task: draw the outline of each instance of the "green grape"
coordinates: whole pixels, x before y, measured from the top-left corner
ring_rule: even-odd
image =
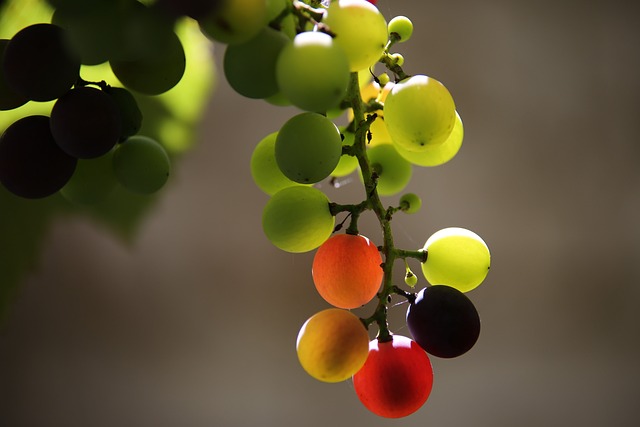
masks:
[[[413,32],[413,25],[410,19],[405,16],[396,16],[389,21],[388,25],[388,29],[389,33],[396,33],[399,38],[398,42],[404,42],[410,39]]]
[[[420,197],[413,193],[407,193],[402,195],[400,199],[400,207],[402,211],[408,214],[412,214],[417,213],[420,209],[422,205],[422,201],[421,201]]]
[[[116,148],[113,158],[113,166],[115,175],[119,183],[128,190],[141,194],[150,194],[159,190],[167,181],[170,171],[170,160],[164,148],[156,141],[150,138],[142,136],[132,136]]]
[[[388,33],[386,20],[376,7],[364,0],[338,0],[332,2],[327,10],[326,17],[323,21],[336,35],[335,42],[343,48],[348,58],[350,69],[353,72],[369,68],[378,62],[384,51],[388,40]]]
[[[291,106],[291,103],[281,92],[277,92],[277,93],[271,96],[264,99],[267,102],[272,105],[281,107],[284,106]]]
[[[267,23],[268,15],[267,4],[267,0],[225,0],[220,8],[213,13],[199,20],[200,26],[205,35],[216,41],[230,45],[247,41],[256,35]]]
[[[306,184],[318,182],[329,176],[336,167],[340,159],[342,151],[342,143],[339,131],[335,124],[325,117],[316,113],[305,112],[297,115],[288,120],[282,127],[278,133],[275,145],[275,153],[277,165],[286,177],[296,182]]]
[[[412,163],[419,166],[436,166],[441,165],[451,160],[458,152],[462,144],[464,133],[463,123],[458,113],[456,111],[456,120],[452,131],[447,139],[442,144],[434,146],[428,146],[425,150],[417,152],[408,150],[396,144],[396,149],[400,155]]]
[[[177,35],[172,32],[166,43],[162,45],[162,50],[154,54],[150,54],[138,59],[128,60],[111,60],[110,64],[113,72],[116,76],[127,88],[146,95],[158,95],[167,91],[179,83],[185,71],[186,63],[185,53],[181,42]]]
[[[264,192],[269,195],[272,195],[284,188],[300,184],[293,181],[286,177],[281,171],[277,165],[275,157],[275,145],[277,132],[274,132],[262,139],[255,148],[251,156],[250,167],[252,177],[256,185]]]
[[[342,177],[350,174],[357,169],[358,165],[358,160],[355,156],[345,155],[341,155],[340,159],[336,167],[331,174],[331,176],[338,177]],[[355,139],[355,135],[353,132],[349,131],[342,127],[341,130],[342,135],[344,135],[344,139],[342,142],[343,145],[353,146]]]
[[[290,43],[289,38],[284,34],[269,27],[265,27],[254,37],[246,42],[228,46],[225,52],[223,66],[225,76],[231,87],[237,92],[245,97],[257,99],[274,96],[279,91],[275,72],[277,59],[283,48]]]
[[[299,34],[294,38],[293,43],[285,47],[282,51],[276,65],[276,76],[278,85],[282,93],[294,105],[304,110],[318,112],[324,112],[338,105],[341,100],[345,97],[350,78],[348,61],[343,51],[334,41],[331,36],[320,32],[304,32]]]
[[[382,196],[388,196],[396,194],[404,189],[411,179],[412,171],[411,164],[397,153],[393,145],[389,144],[381,144],[368,149],[367,153],[373,172],[378,174],[377,188],[378,194]]]
[[[455,104],[449,92],[442,83],[432,78],[422,75],[417,75],[408,78],[394,85],[384,103],[384,117],[385,123],[394,143],[406,150],[413,151],[425,151],[430,147],[442,144],[449,136],[455,124]]]
[[[281,13],[282,13],[291,6],[291,0],[267,0],[267,22],[270,23],[279,17]],[[296,23],[293,13],[288,13],[279,23],[280,31],[292,40],[296,34]]]
[[[316,249],[330,237],[335,224],[335,218],[331,213],[329,207],[329,200],[325,194],[316,188],[305,186],[292,186],[279,191],[268,201],[263,211],[262,222],[263,229],[267,239],[274,245],[285,252],[298,253],[306,252]]]
[[[112,164],[114,149],[104,155],[96,158],[78,160],[76,168],[71,178],[67,183],[60,191],[64,198],[73,203],[80,205],[91,205],[103,201],[115,187],[118,183],[115,176]]]
[[[475,288],[483,282],[487,275],[490,267],[490,252],[485,242],[475,233],[467,229],[456,227],[451,227],[440,230],[432,235],[425,243],[423,250],[427,251],[427,260],[421,264],[424,277],[433,285],[447,285],[455,288],[462,292],[467,292]]]

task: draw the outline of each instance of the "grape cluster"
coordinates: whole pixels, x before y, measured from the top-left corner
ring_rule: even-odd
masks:
[[[474,305],[465,294],[483,282],[489,270],[490,254],[486,244],[476,233],[455,226],[435,232],[418,251],[395,248],[390,224],[395,212],[418,213],[422,200],[414,193],[402,194],[411,179],[413,166],[438,166],[451,160],[462,146],[463,126],[451,94],[442,83],[426,75],[407,75],[403,69],[404,57],[390,50],[396,43],[408,41],[414,29],[408,17],[398,16],[388,22],[373,3],[362,0],[337,0],[329,2],[276,0],[269,2],[269,21],[260,28],[251,28],[253,36],[239,39],[240,27],[248,31],[251,26],[230,25],[237,33],[223,40],[227,45],[224,57],[224,74],[231,87],[242,96],[281,105],[292,105],[301,110],[256,145],[251,160],[251,174],[257,186],[270,196],[263,210],[262,223],[266,238],[279,249],[290,253],[315,252],[311,274],[317,292],[331,307],[311,316],[300,329],[296,345],[299,362],[307,373],[320,381],[337,382],[352,379],[356,394],[368,410],[383,417],[399,418],[419,410],[431,392],[433,377],[430,356],[449,358],[460,356],[472,348],[480,334],[480,320]],[[357,172],[364,187],[364,201],[352,204],[335,204],[314,184]],[[409,301],[406,322],[412,338],[391,333],[387,320],[387,311],[393,295]],[[367,211],[373,211],[380,223],[382,234],[380,245],[358,232],[358,218]],[[413,293],[418,277],[409,269],[408,259],[418,260],[429,286]],[[406,268],[406,291],[393,282],[393,263],[402,260]],[[352,310],[378,299],[372,316],[360,318]],[[385,207],[380,197],[400,195],[397,205]],[[370,341],[368,329],[375,325],[378,330],[376,338]],[[338,126],[335,119],[347,115],[348,125]],[[337,225],[336,217],[344,212],[347,216]],[[385,72],[375,73],[375,66],[384,66]],[[350,220],[345,233],[338,232]]]
[[[143,114],[133,93],[150,96],[158,95],[171,89],[181,80],[186,66],[184,48],[174,29],[175,20],[183,15],[204,16],[216,11],[219,1],[158,1],[149,6],[134,0],[48,0],[55,9],[50,22],[34,24],[20,30],[9,40],[0,40],[0,110],[16,109],[29,102],[53,102],[49,115],[25,116],[10,125],[0,137],[0,183],[13,194],[30,199],[47,197],[59,192],[70,201],[83,204],[102,201],[116,185],[138,194],[150,194],[161,188],[167,180],[170,172],[170,158],[159,142],[138,134],[142,125]],[[81,79],[82,66],[108,63],[122,88],[103,81],[91,82]]]

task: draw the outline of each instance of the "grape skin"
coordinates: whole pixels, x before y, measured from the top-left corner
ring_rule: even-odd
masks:
[[[11,88],[6,81],[3,70],[3,57],[5,49],[9,42],[9,40],[3,39],[0,42],[0,110],[11,110],[21,106],[28,102],[27,98],[21,95]]]
[[[9,191],[18,196],[31,199],[43,198],[52,195],[62,188],[70,180],[78,160],[61,150],[54,140],[50,130],[49,117],[43,116],[27,116],[15,122],[7,128],[0,138],[0,181]]]
[[[154,193],[164,186],[170,174],[170,160],[164,148],[156,141],[150,138],[142,136],[134,136],[117,146],[113,158],[113,166],[115,175],[119,183],[125,188],[135,193],[146,195]]]

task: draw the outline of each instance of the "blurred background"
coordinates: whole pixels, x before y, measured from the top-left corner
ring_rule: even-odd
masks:
[[[626,1],[444,1],[379,0],[378,6],[388,19],[403,13],[415,23],[413,39],[396,49],[405,55],[405,72],[432,76],[449,87],[465,125],[465,139],[460,154],[449,163],[435,168],[416,168],[409,189],[423,197],[423,210],[415,215],[397,215],[392,224],[398,248],[417,249],[439,228],[461,225],[482,235],[492,251],[492,269],[484,284],[468,294],[480,313],[483,328],[477,345],[460,359],[432,359],[435,375],[432,396],[421,410],[404,420],[386,420],[371,414],[359,403],[351,383],[325,384],[310,378],[297,363],[294,340],[303,321],[328,305],[317,295],[310,276],[312,254],[287,254],[273,247],[262,234],[260,216],[268,197],[254,185],[248,169],[252,149],[261,138],[277,129],[297,111],[239,97],[220,75],[197,134],[196,145],[174,164],[173,177],[135,237],[127,244],[89,218],[70,217],[56,221],[48,233],[35,267],[21,285],[0,330],[0,425],[9,427],[216,426],[388,426],[634,426],[639,418],[640,374],[640,83],[640,4]],[[362,201],[362,187],[356,177],[338,189],[320,185],[335,202]],[[405,304],[391,309],[391,330],[406,335]],[[373,218],[366,215],[360,231],[375,240],[381,235]],[[225,46],[216,45],[213,54],[219,67]]]

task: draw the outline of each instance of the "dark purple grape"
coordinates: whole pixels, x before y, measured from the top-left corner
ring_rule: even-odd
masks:
[[[54,140],[50,130],[49,116],[27,116],[15,122],[7,128],[0,138],[0,181],[9,191],[18,196],[33,199],[46,197],[56,192],[64,186],[72,176],[78,160],[61,150]]]
[[[117,105],[109,95],[101,90],[87,86],[75,88],[57,100],[51,112],[51,129],[53,137],[60,148],[73,157],[85,159],[98,157],[108,152],[119,141],[121,134],[121,118]]]
[[[110,86],[105,91],[112,98],[119,110],[121,119],[121,134],[119,140],[121,142],[138,133],[141,127],[143,116],[135,98],[130,91],[124,88]]]
[[[4,75],[8,84],[12,89],[30,100],[39,101],[48,101],[58,98],[68,91],[77,80],[79,75],[80,62],[68,45],[64,30],[56,25],[48,24],[36,24],[25,28],[15,34],[6,47],[4,55],[3,66]]]
[[[459,356],[471,349],[478,339],[480,331],[480,319],[475,307],[469,298],[463,293],[452,287],[444,285],[426,287],[417,294],[415,301],[411,303],[407,312],[407,325],[415,341],[428,353],[441,358],[451,358]]]
[[[175,18],[183,16],[188,16],[197,20],[205,17],[215,12],[224,2],[223,0],[157,0],[154,6],[171,16]]]
[[[3,67],[3,57],[5,49],[9,42],[9,40],[4,39],[0,41],[0,110],[10,110],[19,107],[27,102],[27,98],[19,94],[9,87],[4,76]]]

